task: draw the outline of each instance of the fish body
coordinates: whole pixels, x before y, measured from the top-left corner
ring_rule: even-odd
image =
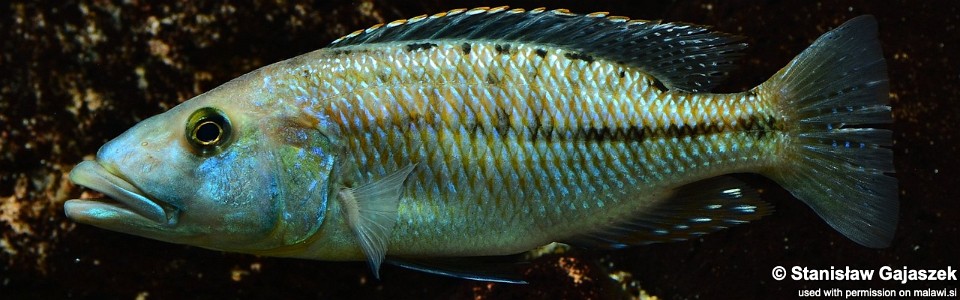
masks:
[[[737,38],[692,25],[630,20],[601,13],[580,16],[562,10],[483,8],[412,18],[353,33],[325,48],[258,69],[139,124],[101,148],[95,161],[82,162],[70,175],[75,182],[104,192],[116,201],[81,199],[66,202],[66,215],[80,222],[161,240],[229,251],[326,260],[367,260],[376,273],[383,260],[514,255],[555,241],[590,247],[612,248],[683,239],[759,218],[772,210],[750,187],[722,175],[734,173],[760,173],[773,179],[810,206],[834,228],[857,242],[875,248],[889,244],[897,222],[896,180],[883,173],[893,172],[890,131],[855,125],[890,122],[885,69],[876,36],[875,20],[860,16],[823,36],[767,82],[742,93],[716,94],[706,92],[729,70],[743,45]]]

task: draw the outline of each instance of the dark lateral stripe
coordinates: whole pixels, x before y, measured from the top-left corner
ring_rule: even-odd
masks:
[[[697,124],[693,126],[672,124],[668,127],[655,129],[649,128],[640,128],[633,126],[626,128],[594,128],[582,130],[573,134],[572,138],[599,142],[608,141],[642,141],[647,139],[676,138],[716,134],[728,132],[749,132],[756,133],[758,140],[766,137],[769,133],[783,129],[782,123],[774,117],[756,114],[746,118],[738,119],[736,126],[725,126],[721,127],[715,124]]]
[[[739,119],[736,126],[727,126],[721,127],[715,124],[699,124],[692,126],[673,124],[666,128],[651,129],[634,126],[623,128],[596,128],[582,129],[575,132],[569,132],[557,131],[551,127],[542,125],[538,116],[531,125],[523,129],[526,135],[532,140],[578,140],[602,142],[619,141],[643,141],[648,139],[671,138],[681,138],[693,136],[708,135],[729,132],[744,132],[755,133],[757,139],[763,139],[773,132],[783,130],[783,123],[772,116],[756,114],[749,117]],[[501,137],[509,136],[509,131],[516,130],[508,125],[509,115],[499,112],[497,116],[493,121],[498,123],[491,126],[481,126],[477,124],[468,125],[468,132],[475,134],[496,134]]]

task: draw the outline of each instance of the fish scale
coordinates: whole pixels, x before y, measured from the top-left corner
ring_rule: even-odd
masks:
[[[314,94],[296,95],[321,99],[318,118],[334,120],[329,129],[345,142],[345,154],[364,171],[354,182],[368,182],[411,162],[417,165],[399,206],[401,225],[393,234],[390,251],[399,255],[498,249],[507,254],[551,241],[572,228],[603,224],[583,217],[611,207],[625,217],[656,201],[643,193],[726,173],[756,169],[774,154],[776,139],[757,140],[735,124],[737,119],[749,119],[749,112],[764,111],[765,105],[747,93],[707,97],[658,91],[640,70],[601,60],[572,59],[569,52],[547,46],[508,44],[510,50],[495,42],[470,42],[470,53],[462,51],[463,41],[428,41],[430,48],[411,50],[404,43],[367,49],[361,47],[316,53],[315,63],[291,69],[289,79],[275,78],[276,85],[308,85],[293,91],[315,91],[313,84],[344,86],[338,97]],[[650,134],[650,139],[639,141],[607,141],[584,133],[591,131],[621,132],[632,126]],[[722,124],[718,133],[684,136],[674,128],[692,127],[699,124]],[[408,245],[403,237],[413,233],[435,243]],[[535,218],[549,221],[538,226],[522,220]],[[422,228],[441,228],[427,236]],[[451,220],[439,227],[435,220]],[[530,243],[515,244],[520,237]],[[709,138],[717,134],[728,134],[722,138]],[[502,234],[509,227],[514,234]],[[542,57],[536,51],[547,50]]]

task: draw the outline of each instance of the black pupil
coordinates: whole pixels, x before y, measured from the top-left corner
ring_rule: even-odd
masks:
[[[212,121],[203,121],[198,127],[196,131],[196,139],[202,143],[211,143],[216,142],[219,138],[222,131],[221,126]]]

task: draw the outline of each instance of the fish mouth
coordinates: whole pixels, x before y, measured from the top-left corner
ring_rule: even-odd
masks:
[[[175,210],[166,210],[161,202],[150,198],[141,190],[123,178],[114,174],[96,161],[83,161],[72,170],[69,175],[70,180],[77,184],[99,192],[105,195],[111,199],[95,198],[89,199],[85,198],[68,200],[64,205],[66,215],[72,219],[84,220],[89,219],[95,220],[111,216],[138,216],[156,223],[167,224],[172,224],[176,222],[176,215]]]

